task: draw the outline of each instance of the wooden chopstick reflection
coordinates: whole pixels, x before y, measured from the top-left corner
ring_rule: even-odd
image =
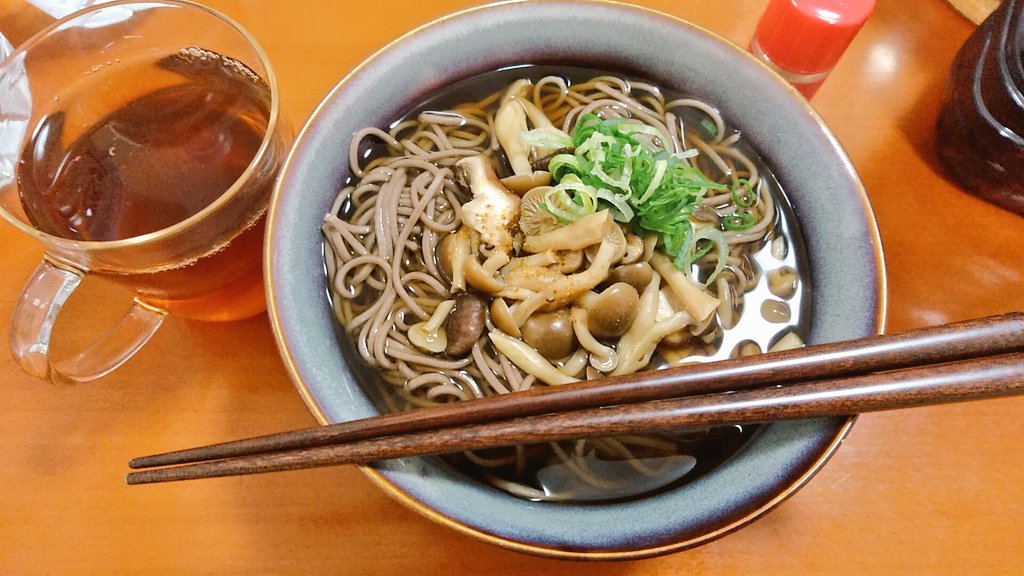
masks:
[[[727,423],[742,423],[855,413],[1020,394],[1024,378],[1024,314],[1016,313],[906,332],[713,363],[695,365],[604,380],[406,412],[317,428],[283,433],[133,459],[129,466],[138,468],[200,462],[196,464],[129,473],[125,481],[132,484],[288,470],[489,447]]]

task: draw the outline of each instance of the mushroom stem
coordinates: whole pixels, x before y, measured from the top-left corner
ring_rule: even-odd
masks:
[[[514,173],[520,175],[533,173],[529,158],[529,149],[519,136],[528,129],[526,111],[522,103],[514,98],[509,98],[497,111],[494,119],[495,131],[498,141],[505,153]]]
[[[664,278],[666,282],[696,322],[700,323],[706,320],[712,315],[719,305],[719,300],[705,292],[695,284],[681,271],[676,268],[666,255],[656,253],[650,258],[650,263],[654,270]]]
[[[497,331],[492,331],[488,335],[495,348],[523,371],[550,385],[560,385],[580,381],[576,378],[566,375],[549,362],[538,352],[533,348],[520,340]]]
[[[438,353],[444,350],[447,345],[447,335],[442,326],[455,304],[455,300],[445,300],[439,304],[429,319],[411,326],[407,332],[410,342],[416,347],[429,352]]]
[[[537,253],[546,251],[579,250],[600,243],[608,233],[608,228],[613,222],[610,212],[606,210],[600,210],[587,215],[568,225],[540,234],[527,237],[523,244],[523,251],[530,253]]]
[[[609,373],[615,369],[619,361],[618,355],[614,349],[599,342],[591,333],[588,326],[587,313],[586,309],[579,307],[574,307],[571,312],[572,323],[576,337],[582,347],[590,352],[590,364],[597,370],[603,373]]]
[[[619,364],[611,374],[616,375],[633,373],[645,367],[649,362],[658,343],[667,336],[686,327],[692,320],[687,312],[676,312],[661,320],[657,320],[660,289],[660,278],[656,273],[651,282],[641,295],[638,313],[629,330],[623,335],[618,344]]]

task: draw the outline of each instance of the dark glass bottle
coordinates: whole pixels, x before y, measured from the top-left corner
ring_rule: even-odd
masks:
[[[937,124],[938,149],[943,165],[964,188],[984,199],[1020,214],[1024,215],[1024,90],[1024,0],[1004,0],[964,44],[952,63]]]

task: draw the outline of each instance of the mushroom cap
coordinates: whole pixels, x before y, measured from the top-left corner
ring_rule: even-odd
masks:
[[[651,281],[653,277],[653,269],[650,264],[644,261],[629,264],[619,265],[612,270],[609,276],[609,280],[613,283],[624,282],[634,287],[638,292],[643,290]]]
[[[446,355],[453,358],[460,358],[466,356],[484,332],[487,312],[487,300],[479,294],[468,292],[464,292],[455,296],[455,307],[448,316],[445,329],[447,337],[447,343],[444,349]]]
[[[544,185],[532,188],[522,197],[519,227],[525,236],[534,236],[549,232],[562,226],[556,217],[542,207],[545,199],[545,195],[552,187]]]
[[[617,338],[626,332],[630,327],[635,319],[639,309],[639,292],[632,286],[624,282],[619,282],[610,286],[593,299],[587,309],[587,327],[594,336],[600,339],[608,339]]]
[[[438,268],[445,280],[451,282],[454,274],[455,248],[456,241],[455,234],[447,234],[440,239],[435,248],[435,256]]]
[[[524,324],[521,328],[522,340],[537,350],[541,355],[550,360],[565,358],[576,349],[576,339],[570,315],[564,308],[554,312],[533,314]]]

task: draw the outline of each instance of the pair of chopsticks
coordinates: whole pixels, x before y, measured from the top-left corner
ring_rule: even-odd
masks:
[[[1014,313],[904,332],[703,364],[698,364],[481,399],[141,457],[128,462],[134,470],[124,478],[128,485],[282,471],[496,447],[622,434],[666,432],[684,427],[765,422],[789,419],[834,416],[1024,394],[1024,313]]]

